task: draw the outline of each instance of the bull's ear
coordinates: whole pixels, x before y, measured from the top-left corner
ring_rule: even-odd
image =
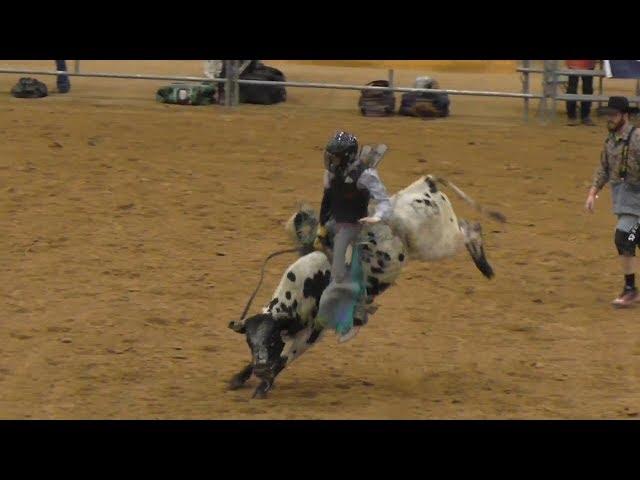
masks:
[[[229,322],[228,327],[237,333],[244,334],[246,333],[246,326],[244,322],[239,322],[234,320],[234,321]]]

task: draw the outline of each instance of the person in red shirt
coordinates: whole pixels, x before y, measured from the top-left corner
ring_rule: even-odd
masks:
[[[593,70],[596,64],[596,60],[565,60],[566,64],[569,69],[580,70]],[[590,116],[591,106],[591,102],[587,101],[581,101],[580,120],[582,124],[589,126],[595,125]],[[569,121],[568,124],[572,126],[578,125],[577,112],[577,102],[573,101],[567,101],[567,113]],[[581,76],[582,80],[582,95],[593,95],[593,76]],[[571,75],[569,78],[567,90],[567,94],[576,94],[578,89],[578,81],[579,77]]]

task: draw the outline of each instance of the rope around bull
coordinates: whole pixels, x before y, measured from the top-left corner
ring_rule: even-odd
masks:
[[[237,332],[241,331],[243,327],[243,322],[250,307],[262,284],[264,277],[265,269],[267,264],[269,260],[277,256],[287,253],[294,253],[299,252],[299,248],[289,248],[291,249],[281,250],[277,251],[269,255],[264,261],[261,268],[260,278],[258,284],[249,299],[242,313],[238,322],[232,320],[229,324],[229,328]]]

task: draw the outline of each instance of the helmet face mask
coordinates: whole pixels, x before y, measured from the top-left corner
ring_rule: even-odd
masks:
[[[338,155],[325,151],[324,159],[325,167],[327,170],[333,173],[339,173],[343,171],[348,163],[346,157]]]
[[[341,174],[345,172],[348,166],[354,162],[357,158],[358,144],[356,137],[351,134],[344,132],[338,132],[328,143],[325,149],[324,156],[324,160],[325,168],[332,173]]]

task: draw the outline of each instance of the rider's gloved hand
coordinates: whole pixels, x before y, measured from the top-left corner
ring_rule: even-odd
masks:
[[[313,245],[315,250],[324,251],[327,245],[328,239],[328,232],[325,226],[319,225],[317,230],[316,237]]]

